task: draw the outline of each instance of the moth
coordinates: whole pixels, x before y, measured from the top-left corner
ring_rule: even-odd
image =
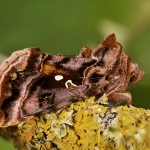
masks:
[[[84,99],[91,96],[96,96],[97,99],[105,93],[109,93],[108,98],[111,102],[118,103],[125,101],[129,106],[132,102],[131,94],[127,90],[130,86],[136,83],[141,79],[143,72],[139,69],[137,64],[132,63],[130,58],[123,52],[121,44],[116,41],[115,34],[111,34],[95,49],[93,51],[86,47],[83,47],[80,52],[78,56],[53,55],[42,52],[39,48],[28,48],[18,51],[14,52],[8,59],[4,60],[0,66],[0,126],[10,126],[19,123],[27,118],[33,117],[35,115],[41,113],[45,113],[57,110],[66,106],[78,100]]]

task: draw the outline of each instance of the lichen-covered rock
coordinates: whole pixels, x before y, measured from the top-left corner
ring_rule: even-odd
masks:
[[[121,150],[146,150],[150,149],[150,133],[149,135],[150,127],[150,110],[146,110],[138,108],[131,106],[130,107],[124,106],[114,106],[110,104],[107,104],[107,97],[105,96],[101,98],[101,102],[103,99],[103,104],[98,104],[100,103],[93,101],[96,99],[93,97],[84,101],[79,101],[61,110],[47,114],[38,116],[32,119],[27,120],[24,122],[16,126],[5,128],[0,128],[0,134],[4,137],[13,142],[16,147],[20,150],[49,150],[47,149],[56,150],[106,150],[112,149]]]

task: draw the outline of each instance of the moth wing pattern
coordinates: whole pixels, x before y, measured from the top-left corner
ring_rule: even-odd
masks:
[[[87,47],[83,47],[80,52],[77,56],[54,55],[43,53],[39,48],[26,48],[26,49],[14,52],[8,59],[4,60],[0,66],[0,126],[8,126],[13,125],[19,123],[24,120],[40,113],[48,113],[62,108],[69,105],[75,101],[87,98],[94,95],[98,98],[102,96],[105,92],[108,96],[108,100],[117,103],[124,101],[129,105],[132,103],[132,99],[131,95],[128,91],[128,87],[138,82],[141,78],[144,72],[140,70],[137,64],[132,63],[130,58],[123,52],[121,44],[116,41],[115,33],[110,35],[93,51]]]

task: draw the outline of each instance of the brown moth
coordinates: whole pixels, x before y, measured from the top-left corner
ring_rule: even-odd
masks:
[[[131,63],[131,59],[122,51],[122,47],[120,43],[116,42],[115,34],[111,34],[93,51],[86,47],[82,48],[80,54],[76,56],[52,55],[44,53],[37,48],[29,48],[22,50],[14,52],[8,59],[4,60],[0,66],[0,126],[8,126],[16,124],[39,113],[44,113],[60,109],[61,108],[67,106],[73,102],[73,101],[83,99],[94,95],[98,98],[105,93],[110,95],[108,97],[110,101],[117,103],[124,101],[129,105],[132,103],[131,95],[127,92],[127,88],[140,80],[143,72],[139,70],[138,65]]]

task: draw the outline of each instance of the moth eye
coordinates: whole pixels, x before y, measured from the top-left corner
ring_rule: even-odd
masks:
[[[65,85],[67,89],[72,87],[76,87],[78,85],[73,84],[72,80],[67,80],[69,81],[66,81]]]
[[[56,81],[59,81],[63,79],[63,76],[61,75],[56,75],[55,78]]]

